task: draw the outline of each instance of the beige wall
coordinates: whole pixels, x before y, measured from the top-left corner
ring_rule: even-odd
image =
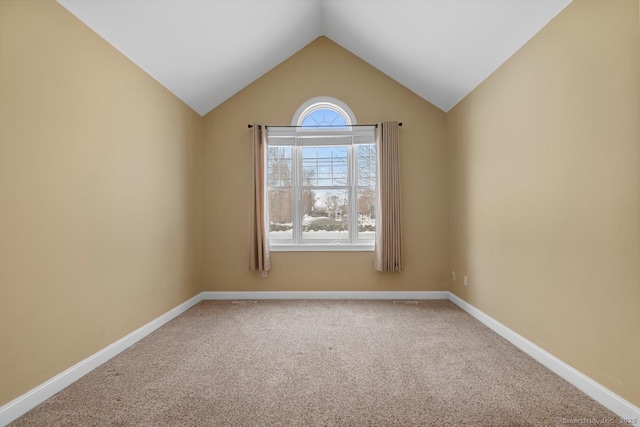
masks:
[[[204,278],[205,290],[216,291],[281,290],[446,290],[447,244],[447,199],[444,127],[444,113],[328,39],[321,37],[205,116],[204,142],[205,146],[205,243]],[[373,268],[373,252],[272,252],[272,270],[266,278],[248,270],[251,175],[251,130],[247,129],[247,123],[289,124],[296,109],[305,101],[315,96],[331,96],[344,101],[354,112],[359,123],[373,123],[385,120],[402,120],[400,153],[405,237],[406,271],[400,273],[377,273]]]
[[[640,204],[640,37],[638,1],[575,0],[536,36],[446,116],[448,146],[450,150],[450,250],[450,269],[457,272],[457,280],[450,283],[451,291],[593,379],[640,407]],[[462,275],[469,275],[469,287],[463,286]]]
[[[198,235],[201,218],[201,118],[54,1],[25,1],[0,1],[0,405],[12,400],[198,293]]]

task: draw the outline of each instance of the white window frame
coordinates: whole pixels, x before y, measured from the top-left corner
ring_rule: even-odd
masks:
[[[375,144],[374,127],[353,127],[357,122],[354,114],[348,106],[335,98],[323,97],[317,97],[307,101],[300,106],[294,115],[292,121],[292,126],[300,126],[304,120],[306,116],[319,109],[331,109],[344,117],[347,124],[347,128],[329,129],[307,129],[299,127],[277,127],[269,126],[267,134],[269,138],[284,138],[291,141],[292,155],[292,204],[293,240],[278,240],[270,239],[270,250],[275,252],[280,251],[374,251],[375,240],[358,239],[358,145],[355,141],[366,140]],[[349,204],[349,239],[328,242],[324,241],[302,239],[302,202],[301,198],[302,188],[302,146],[315,146],[311,141],[315,138],[321,138],[326,146],[327,138],[338,137],[342,142],[334,145],[347,145],[348,176],[347,189]],[[270,224],[268,216],[269,210],[268,205],[265,210],[266,224]],[[330,190],[337,187],[325,187],[318,186],[314,188]],[[265,172],[268,168],[267,161],[269,156],[265,156]]]

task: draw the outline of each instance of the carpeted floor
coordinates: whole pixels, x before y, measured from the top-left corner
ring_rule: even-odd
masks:
[[[421,301],[416,304],[395,304],[391,301],[313,301],[260,301],[255,304],[234,304],[230,301],[204,301],[15,421],[11,426],[94,426],[117,425],[158,426],[385,426],[472,425],[491,426],[560,425],[574,419],[614,419],[618,417],[564,381],[448,301]]]

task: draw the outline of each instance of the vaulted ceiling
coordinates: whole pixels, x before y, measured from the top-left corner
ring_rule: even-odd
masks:
[[[204,115],[321,35],[328,37],[444,111],[448,111],[509,58],[568,4],[571,0],[92,0],[57,0],[67,9],[198,113]]]

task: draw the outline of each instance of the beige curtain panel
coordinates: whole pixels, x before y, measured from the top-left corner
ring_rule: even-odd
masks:
[[[250,266],[250,271],[261,271],[265,276],[270,267],[270,254],[268,238],[268,229],[265,218],[265,166],[264,168],[267,145],[267,130],[265,126],[253,124],[253,170],[252,193],[251,219]]]
[[[398,122],[384,122],[378,125],[376,137],[378,150],[378,171],[377,190],[379,195],[378,199],[375,250],[375,269],[379,271],[399,271],[403,270],[402,253],[401,195],[400,188],[399,157],[399,127]]]

